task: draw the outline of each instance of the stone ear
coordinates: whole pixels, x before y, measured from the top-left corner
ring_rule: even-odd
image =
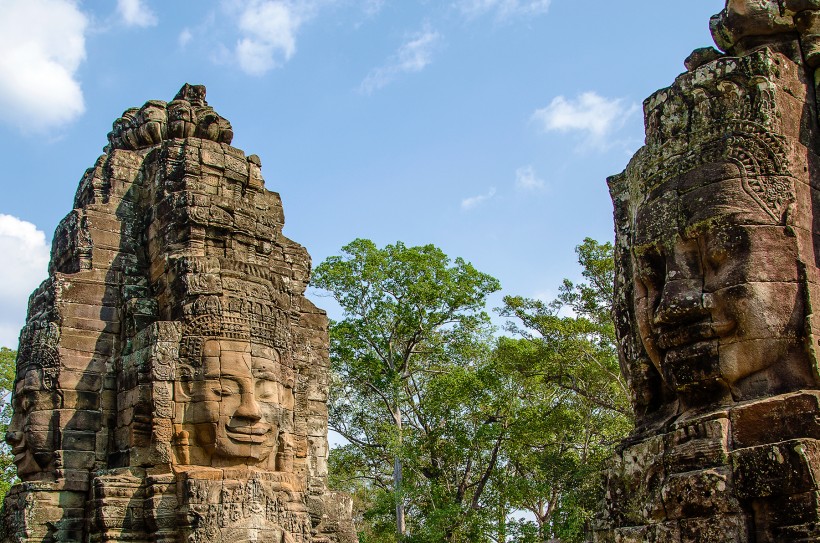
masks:
[[[190,401],[193,393],[193,385],[196,378],[196,372],[194,368],[187,364],[180,364],[178,368],[178,385],[177,389],[182,396],[182,400]]]

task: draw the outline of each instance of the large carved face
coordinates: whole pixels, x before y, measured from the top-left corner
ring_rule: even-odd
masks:
[[[217,464],[224,460],[231,461],[243,460],[258,463],[267,460],[275,450],[279,429],[279,413],[281,409],[278,384],[276,380],[276,353],[271,349],[265,350],[262,356],[252,356],[251,346],[249,342],[220,339],[210,339],[203,344],[201,378],[191,382],[191,396],[187,409],[186,420],[194,426],[196,441],[214,460]]]
[[[19,477],[25,480],[37,473],[43,471],[54,461],[56,432],[52,427],[52,419],[57,403],[56,393],[45,386],[44,371],[40,366],[30,365],[16,384],[12,400],[13,414],[5,438],[10,446]]]
[[[634,312],[641,341],[648,355],[670,389],[676,391],[686,407],[707,403],[747,399],[799,388],[811,382],[808,359],[804,349],[804,288],[799,276],[795,237],[763,211],[742,189],[740,181],[729,168],[714,167],[696,170],[660,189],[637,209],[632,251],[634,271]],[[727,177],[715,182],[714,175]]]

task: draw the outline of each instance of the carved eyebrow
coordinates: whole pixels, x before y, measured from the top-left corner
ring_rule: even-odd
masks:
[[[246,374],[241,374],[233,373],[229,371],[222,371],[219,376],[223,379],[229,379],[235,381],[240,381],[245,380],[251,377],[250,375]]]
[[[253,375],[258,378],[263,378],[267,380],[277,380],[277,373],[273,369],[269,368],[253,368],[252,371]]]

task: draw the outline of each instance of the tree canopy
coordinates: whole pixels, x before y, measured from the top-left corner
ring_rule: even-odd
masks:
[[[486,346],[492,330],[484,308],[487,296],[500,288],[498,281],[459,258],[452,260],[435,246],[408,247],[400,242],[380,249],[370,240],[358,239],[342,248],[343,255],[329,258],[314,270],[313,285],[329,292],[344,310],[344,319],[331,324],[331,360],[335,379],[329,406],[329,426],[350,442],[343,452],[358,469],[356,475],[383,495],[390,494],[394,504],[396,536],[401,541],[409,535],[405,512],[427,510],[426,518],[438,515],[441,509],[460,508],[470,499],[468,493],[484,487],[492,458],[484,458],[472,442],[487,438],[477,425],[455,428],[451,421],[462,421],[463,402],[455,400],[478,389],[469,382],[474,377],[458,371],[476,366],[489,355]],[[434,530],[429,540],[451,540],[457,530],[453,525]],[[412,532],[416,538],[433,524],[413,525]]]
[[[631,429],[632,417],[625,380],[620,376],[612,311],[614,275],[613,247],[611,243],[601,244],[587,237],[576,249],[585,281],[577,285],[565,279],[556,299],[548,303],[516,296],[505,297],[501,315],[517,319],[507,327],[517,338],[501,338],[497,353],[507,366],[507,371],[517,372],[528,388],[553,394],[548,401],[538,400],[528,407],[538,414],[523,426],[523,433],[510,450],[510,502],[531,512],[537,525],[528,537],[525,529],[521,541],[545,541],[558,536],[563,541],[583,541],[585,525],[598,501],[598,473],[615,445]]]
[[[361,542],[542,542],[558,537],[567,542],[583,541],[584,530],[598,497],[597,471],[631,423],[624,382],[619,376],[611,314],[613,265],[612,246],[587,239],[577,250],[585,281],[577,285],[565,280],[556,299],[549,303],[520,297],[506,297],[500,314],[516,320],[508,325],[509,337],[497,337],[486,310],[486,297],[500,288],[497,281],[458,258],[451,259],[435,246],[408,247],[400,242],[380,249],[372,241],[359,239],[344,247],[340,256],[331,257],[317,267],[312,284],[329,292],[344,310],[344,318],[330,325],[333,378],[329,408],[329,426],[349,442],[331,452],[331,485],[353,493]],[[511,520],[523,510],[536,520]]]

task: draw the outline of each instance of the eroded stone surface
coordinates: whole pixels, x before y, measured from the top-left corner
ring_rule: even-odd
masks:
[[[820,280],[820,180],[815,68],[820,64],[820,2],[809,0],[728,0],[724,11],[712,18],[713,37],[724,53],[708,48],[696,50],[686,61],[687,72],[645,101],[646,143],[623,173],[608,180],[616,212],[616,323],[622,368],[629,381],[638,428],[621,446],[606,473],[606,500],[594,526],[594,541],[642,541],[688,543],[707,541],[789,542],[818,540],[820,471],[817,309]]]
[[[172,102],[150,101],[116,119],[104,154],[82,177],[72,211],[60,224],[54,236],[49,278],[31,295],[27,322],[21,336],[13,402],[14,414],[8,436],[22,482],[12,489],[5,503],[5,541],[277,542],[322,543],[355,541],[349,498],[327,491],[327,430],[328,344],[326,315],[304,297],[311,261],[305,249],[282,235],[284,220],[279,194],[265,190],[259,158],[230,146],[232,127],[205,102],[205,87],[185,85]]]

